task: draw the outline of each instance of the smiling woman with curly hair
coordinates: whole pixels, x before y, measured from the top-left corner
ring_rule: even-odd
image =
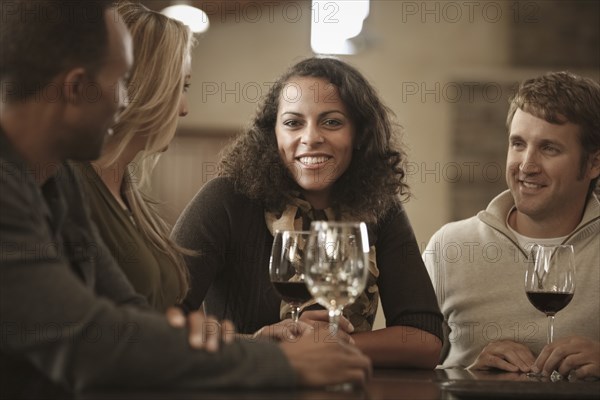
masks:
[[[352,325],[352,338],[376,366],[417,367],[433,368],[437,363],[441,346],[441,315],[411,227],[401,202],[410,196],[404,177],[404,152],[393,144],[398,132],[392,121],[392,113],[380,100],[375,90],[355,68],[339,60],[328,58],[309,58],[294,65],[270,88],[249,129],[230,145],[220,162],[220,176],[205,185],[183,212],[174,229],[174,239],[180,246],[197,251],[199,255],[185,257],[191,276],[191,290],[183,305],[191,310],[204,306],[206,312],[232,320],[241,333],[250,333],[280,320],[288,311],[270,284],[268,268],[274,230],[283,229],[307,230],[313,220],[366,221],[371,249],[367,290],[343,312]],[[373,324],[380,296],[386,318],[386,328],[372,332]],[[304,322],[315,318],[315,314],[307,313]]]
[[[390,119],[391,112],[380,100],[374,89],[357,70],[337,60],[313,58],[297,64],[279,79],[270,90],[247,133],[239,137],[221,161],[221,175],[233,178],[237,189],[253,199],[263,201],[268,210],[281,212],[293,197],[297,196],[299,188],[279,154],[275,128],[282,90],[292,77],[323,78],[338,89],[340,99],[346,107],[356,135],[354,149],[350,165],[343,175],[331,185],[331,206],[338,211],[343,211],[364,221],[375,222],[398,205],[398,194],[406,198],[409,194],[402,165],[405,155],[401,148],[394,148],[393,143],[397,129]],[[285,89],[287,96],[308,96],[311,100],[321,91],[326,90],[326,85],[314,83],[305,93],[293,92],[297,85],[293,84]],[[332,96],[328,94],[323,103],[328,103]],[[291,102],[297,102],[297,98],[290,98]],[[322,174],[324,179],[328,178],[327,174]]]

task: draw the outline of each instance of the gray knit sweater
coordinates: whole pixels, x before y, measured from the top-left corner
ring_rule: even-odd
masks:
[[[546,316],[535,308],[527,299],[524,286],[527,255],[518,245],[517,240],[506,226],[506,217],[515,203],[509,191],[505,191],[490,202],[486,210],[469,219],[448,224],[441,228],[431,239],[423,255],[429,273],[434,284],[442,312],[451,329],[448,338],[450,345],[449,352],[443,363],[443,367],[467,367],[490,341],[510,340],[526,344],[536,355],[546,343],[547,322]],[[565,240],[565,244],[573,244],[575,251],[576,283],[575,294],[570,304],[555,315],[554,338],[575,334],[600,341],[600,209],[600,203],[595,195],[588,201],[582,221]]]

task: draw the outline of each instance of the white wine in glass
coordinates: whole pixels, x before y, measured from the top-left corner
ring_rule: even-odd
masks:
[[[368,258],[369,248],[368,236],[365,223],[359,222],[340,222],[316,221],[311,224],[311,230],[305,260],[306,283],[312,295],[318,303],[328,309],[330,325],[333,332],[337,332],[338,323],[344,307],[354,302],[365,289],[368,274],[369,264]]]

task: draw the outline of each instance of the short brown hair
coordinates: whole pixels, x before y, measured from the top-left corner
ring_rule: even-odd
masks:
[[[569,122],[580,126],[580,133],[579,137],[582,148],[582,157],[580,161],[580,177],[582,177],[589,158],[600,149],[600,85],[596,81],[567,72],[551,72],[539,77],[526,80],[521,83],[517,91],[511,99],[506,123],[509,130],[516,110],[519,109],[553,124],[562,124]],[[595,190],[598,182],[598,177],[591,181],[589,193]]]

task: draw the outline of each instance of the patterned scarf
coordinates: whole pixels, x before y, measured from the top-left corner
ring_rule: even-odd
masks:
[[[269,230],[273,236],[276,230],[309,230],[311,222],[321,220],[340,221],[349,220],[342,215],[336,215],[332,209],[314,210],[307,201],[296,198],[288,205],[281,215],[270,212],[265,212],[265,221]],[[379,298],[379,293],[377,283],[379,272],[376,262],[375,246],[371,246],[369,254],[369,272],[365,291],[358,297],[354,303],[344,308],[343,314],[352,324],[355,328],[355,332],[371,331],[377,310]],[[280,319],[290,318],[290,308],[288,304],[282,301],[280,309]],[[303,305],[303,309],[316,304],[316,300],[312,300]]]

